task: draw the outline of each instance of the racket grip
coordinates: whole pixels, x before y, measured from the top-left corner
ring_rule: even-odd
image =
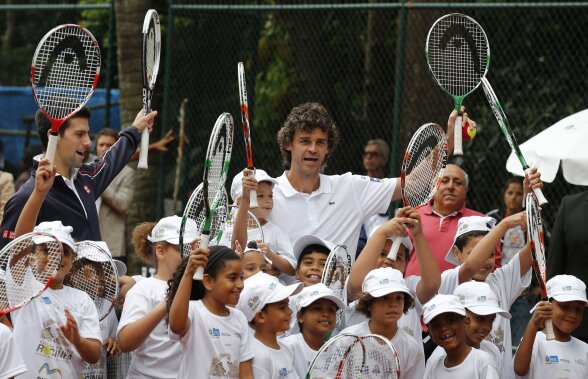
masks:
[[[459,113],[458,116],[455,121],[454,128],[454,146],[453,155],[463,155],[462,138],[462,117]]]
[[[549,202],[547,200],[544,196],[540,188],[534,188],[532,189],[540,205],[543,205]],[[528,175],[530,172],[531,168],[527,168],[525,171]],[[523,206],[525,205],[524,203]]]
[[[147,129],[144,129],[141,134],[140,151],[138,166],[137,167],[141,169],[147,169],[148,167],[148,155],[149,137],[149,133]]]
[[[58,138],[58,133],[51,131],[50,134],[48,141],[47,150],[45,156],[49,161],[49,166],[52,171],[52,168],[53,170],[55,157]]]
[[[545,321],[545,327],[544,331],[546,338],[546,340],[554,340],[555,338],[552,321],[551,319]]]
[[[204,249],[208,249],[209,239],[210,238],[209,234],[203,234],[202,233],[199,247]],[[203,279],[204,271],[204,267],[198,267],[194,275],[193,274],[193,279],[201,281]]]
[[[395,261],[401,244],[402,239],[399,237],[393,237],[393,242],[387,257],[387,259],[394,261]]]
[[[258,202],[257,201],[257,195],[256,190],[252,190],[251,192],[250,190],[250,206],[249,204],[250,209],[258,208],[259,206]],[[256,169],[252,168],[253,172],[248,175],[249,176],[255,176],[255,170]]]

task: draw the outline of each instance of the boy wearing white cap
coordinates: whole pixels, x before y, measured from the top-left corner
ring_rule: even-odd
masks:
[[[395,218],[384,223],[373,232],[366,245],[354,264],[350,274],[346,292],[348,301],[355,301],[361,294],[361,287],[363,279],[373,269],[383,267],[391,267],[401,272],[404,277],[409,253],[413,249],[413,244],[406,231],[407,226],[411,231],[415,242],[415,250],[422,275],[405,277],[404,280],[406,285],[415,299],[415,306],[410,308],[407,313],[402,315],[397,325],[422,344],[422,338],[420,316],[422,312],[422,304],[430,300],[437,292],[440,282],[440,273],[428,243],[422,232],[419,214],[412,208],[406,207],[399,210]],[[349,326],[364,321],[366,317],[359,313],[351,311],[355,308],[351,306],[345,314],[345,325]],[[394,238],[403,238],[395,261],[387,259]]]
[[[100,359],[101,338],[96,307],[90,297],[83,291],[64,285],[64,279],[71,269],[76,253],[76,246],[71,236],[72,228],[57,221],[40,223],[34,230],[53,234],[63,245],[63,255],[61,265],[50,287],[39,296],[20,309],[12,312],[11,316],[14,327],[13,337],[17,344],[28,370],[23,378],[49,377],[52,372],[60,372],[63,378],[81,378],[84,362],[95,363]],[[41,239],[38,243],[44,243]]]
[[[364,314],[369,320],[348,327],[340,332],[361,336],[369,334],[379,334],[389,339],[396,349],[400,365],[400,370],[403,378],[421,378],[425,369],[425,361],[422,345],[402,329],[398,327],[398,321],[414,304],[413,296],[406,285],[401,272],[390,267],[374,269],[367,274],[362,284],[362,293],[355,310]]]
[[[182,355],[180,342],[170,338],[165,318],[166,314],[166,304],[165,299],[169,281],[180,264],[182,259],[180,251],[179,239],[182,217],[172,216],[161,219],[157,224],[151,223],[143,223],[136,226],[132,235],[136,254],[145,262],[155,267],[157,271],[154,276],[141,280],[128,291],[118,327],[117,333],[120,349],[124,352],[134,351],[134,355],[126,379],[140,378],[169,379],[177,377],[182,359]],[[189,243],[196,239],[198,235],[196,224],[193,220],[188,219],[184,233],[184,242]]]
[[[445,354],[429,358],[424,376],[425,379],[454,379],[458,378],[479,379],[498,379],[499,377],[495,367],[491,365],[491,357],[485,352],[468,346],[466,342],[465,321],[466,311],[457,296],[451,295],[437,295],[423,306],[423,315],[424,323],[428,326],[429,332],[434,342],[445,350]]]
[[[333,291],[324,284],[320,283],[303,288],[301,292],[296,296],[296,319],[301,332],[281,339],[279,341],[289,348],[294,358],[294,366],[296,374],[300,378],[304,378],[315,356],[324,343],[326,338],[336,326],[336,316],[337,310],[345,308],[343,302],[337,297]]]
[[[261,272],[246,280],[236,308],[242,311],[250,325],[255,331],[255,337],[253,345],[254,355],[252,365],[254,378],[296,378],[293,357],[289,349],[277,341],[277,334],[289,330],[292,313],[288,305],[289,297],[298,293],[303,288],[301,283],[288,286],[282,285],[277,278]]]
[[[465,325],[465,335],[467,346],[487,352],[491,358],[491,364],[496,368],[497,372],[501,372],[502,359],[502,355],[496,346],[491,342],[485,339],[492,329],[493,323],[498,315],[507,319],[511,318],[510,313],[500,308],[497,297],[492,291],[491,287],[485,282],[470,281],[459,285],[454,292],[466,310]],[[441,347],[437,347],[431,355],[429,359],[433,359],[439,356],[444,356],[445,352]]]
[[[488,283],[498,300],[499,306],[503,309],[510,309],[511,305],[530,284],[532,261],[529,243],[505,265],[495,270],[495,264],[494,255],[495,247],[503,236],[509,229],[519,226],[525,231],[527,227],[525,213],[521,212],[507,217],[494,227],[495,222],[494,218],[477,216],[465,217],[459,220],[453,248],[446,254],[446,260],[459,266],[442,272],[439,293],[444,294],[452,294],[459,284],[473,280]],[[512,342],[510,321],[499,314],[494,321],[492,330],[486,338],[497,346],[502,355],[502,369],[499,377],[506,379],[514,378],[512,359]]]
[[[273,187],[277,181],[268,175],[265,171],[260,169],[252,170],[246,169],[235,176],[231,185],[231,197],[239,207],[235,219],[232,236],[229,247],[235,246],[237,240],[241,246],[245,246],[246,242],[250,240],[258,240],[258,247],[281,273],[280,278],[286,282],[293,282],[293,278],[296,261],[292,255],[292,246],[286,234],[275,224],[267,220],[273,208]],[[263,242],[258,233],[247,231],[247,224],[248,210],[259,220],[263,234]],[[250,208],[250,190],[256,190],[258,204],[258,208]]]
[[[550,279],[546,284],[549,302],[541,302],[534,308],[534,312],[529,322],[514,359],[514,369],[516,374],[525,378],[573,378],[584,379],[588,378],[588,344],[570,335],[581,323],[585,309],[588,304],[585,283],[571,275],[557,275]],[[543,330],[545,321],[552,319],[555,340],[547,341],[544,333],[537,332]]]

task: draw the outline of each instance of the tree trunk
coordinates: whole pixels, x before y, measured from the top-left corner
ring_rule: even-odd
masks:
[[[142,108],[142,66],[141,55],[142,40],[141,36],[143,20],[147,10],[153,7],[153,1],[147,0],[115,0],[116,22],[118,78],[120,93],[120,118],[124,129],[134,121],[138,111]],[[130,237],[133,229],[138,223],[148,221],[155,221],[156,207],[156,187],[158,171],[155,160],[149,160],[149,170],[136,170],[136,178],[133,202],[127,214],[127,256],[130,275],[139,272],[140,263],[130,242]],[[129,163],[135,170],[137,161]],[[157,133],[152,133],[152,136],[157,136]]]

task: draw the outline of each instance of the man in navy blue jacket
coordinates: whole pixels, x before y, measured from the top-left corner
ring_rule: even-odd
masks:
[[[64,123],[60,129],[55,159],[55,165],[57,169],[57,177],[42,206],[35,224],[45,221],[61,220],[64,225],[69,225],[73,227],[72,237],[78,240],[101,240],[98,216],[95,203],[102,193],[127,163],[139,145],[142,130],[146,128],[151,130],[157,111],[145,115],[140,111],[131,127],[121,132],[118,140],[103,156],[88,164],[83,164],[85,154],[90,150],[91,144],[89,133],[90,110],[83,108]],[[33,175],[6,204],[0,232],[0,249],[14,238],[14,231],[21,212],[35,186],[35,172],[38,162],[34,162]],[[35,119],[43,148],[47,147],[50,122],[42,112],[38,111]]]

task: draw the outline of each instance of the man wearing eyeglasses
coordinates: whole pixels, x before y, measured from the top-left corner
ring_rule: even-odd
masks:
[[[367,176],[375,178],[382,179],[386,177],[385,171],[389,158],[389,146],[387,142],[381,139],[374,139],[368,141],[364,149],[363,156],[363,166],[366,172]]]

